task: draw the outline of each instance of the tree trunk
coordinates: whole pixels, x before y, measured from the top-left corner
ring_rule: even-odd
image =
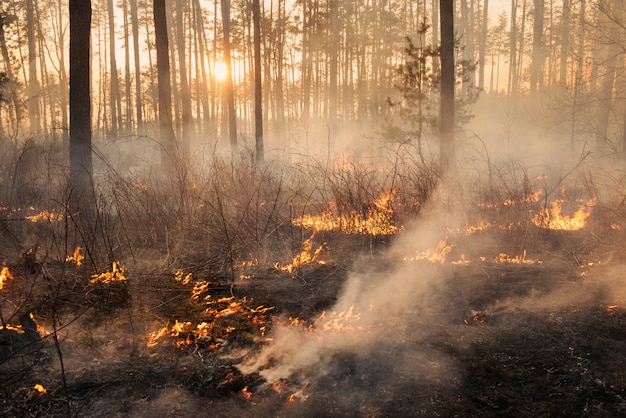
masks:
[[[174,131],[172,121],[172,112],[169,57],[165,0],[154,0],[153,7],[154,17],[155,39],[157,58],[158,100],[159,127],[161,147],[161,161],[163,173],[169,175],[177,165],[178,161],[178,156]]]
[[[253,14],[254,36],[254,74],[255,108],[255,113],[254,117],[255,121],[255,134],[256,156],[257,162],[262,163],[264,159],[263,126],[262,97],[262,83],[261,60],[261,39],[260,16],[260,5],[259,0],[253,0]]]
[[[108,12],[109,34],[110,64],[110,96],[111,128],[111,133],[114,137],[118,135],[118,133],[121,116],[119,107],[121,103],[119,84],[116,60],[116,50],[114,18],[114,9],[113,0],[108,0]]]
[[[37,62],[36,39],[34,20],[34,0],[26,0],[26,20],[28,43],[28,57],[29,79],[27,91],[28,95],[27,104],[29,116],[29,127],[31,134],[40,135],[41,126],[40,105],[39,98],[40,90],[40,86],[37,75]]]
[[[567,86],[567,66],[569,51],[570,14],[570,0],[563,0],[563,6],[561,22],[561,43],[560,66],[559,82],[563,86]]]
[[[509,81],[508,83],[509,87],[509,95],[512,96],[516,95],[518,91],[518,80],[517,73],[518,75],[517,48],[517,0],[512,0],[511,5],[510,40],[510,58]]]
[[[134,67],[135,79],[135,93],[136,129],[138,134],[143,134],[143,124],[141,82],[141,69],[140,60],[139,37],[139,28],[137,8],[137,0],[130,0],[131,14],[131,22],[133,41]]]
[[[233,155],[237,152],[237,122],[234,99],[234,90],[232,70],[231,60],[230,39],[230,0],[221,0],[221,4],[223,31],[223,47],[224,61],[226,68],[226,75],[224,80],[225,86],[225,95],[228,111],[228,128],[230,144]]]
[[[439,123],[440,141],[440,163],[442,170],[447,171],[454,166],[455,150],[454,138],[455,120],[455,106],[454,99],[455,77],[454,46],[454,0],[440,0],[441,44],[440,52],[441,70],[440,113]]]
[[[70,95],[70,172],[69,181],[71,194],[69,203],[71,212],[86,215],[87,219],[93,219],[93,212],[95,208],[95,201],[92,184],[91,116],[90,73],[90,42],[91,4],[90,0],[69,0],[70,30]]]
[[[531,94],[535,93],[542,84],[543,72],[543,63],[544,59],[543,42],[544,10],[544,0],[534,0],[533,27],[533,42],[532,59],[530,73],[530,90]]]
[[[182,112],[181,119],[182,130],[181,147],[181,151],[184,158],[188,157],[189,153],[191,138],[194,136],[193,133],[191,99],[190,89],[187,76],[187,72],[185,48],[185,38],[183,20],[183,4],[182,0],[176,0],[176,20],[177,48],[179,65],[181,97],[182,104],[181,108]]]
[[[481,33],[480,37],[479,56],[479,89],[482,91],[484,88],[484,77],[485,67],[486,51],[486,47],[488,32],[489,25],[488,24],[488,10],[489,0],[484,0],[483,12]]]

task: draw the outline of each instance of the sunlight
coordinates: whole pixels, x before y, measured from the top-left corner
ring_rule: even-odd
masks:
[[[214,76],[216,80],[220,82],[224,80],[226,77],[227,73],[227,69],[225,63],[221,61],[216,61],[214,67]]]

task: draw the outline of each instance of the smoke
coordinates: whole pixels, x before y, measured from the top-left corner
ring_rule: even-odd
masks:
[[[269,383],[300,376],[309,381],[333,372],[338,357],[353,356],[360,359],[377,358],[370,361],[381,364],[393,363],[405,370],[415,370],[429,363],[442,363],[441,356],[425,346],[421,349],[417,346],[407,347],[406,329],[417,324],[436,323],[438,303],[433,296],[441,283],[450,279],[450,270],[438,268],[436,264],[408,262],[402,260],[402,255],[408,256],[416,250],[423,250],[436,246],[444,232],[436,227],[444,222],[430,218],[404,232],[384,254],[377,255],[374,260],[363,258],[356,261],[333,307],[329,309],[310,327],[294,326],[286,323],[273,326],[272,341],[256,355],[239,364],[238,368],[245,374],[259,372]],[[415,356],[417,351],[422,358],[428,351],[433,358],[411,365],[407,358]],[[386,353],[380,353],[381,347],[386,347]],[[379,357],[390,356],[387,362]],[[413,332],[413,338],[420,332]],[[428,333],[426,325],[424,335]]]

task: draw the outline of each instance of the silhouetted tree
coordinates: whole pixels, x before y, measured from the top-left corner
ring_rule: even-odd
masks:
[[[455,76],[454,47],[455,49],[454,30],[454,0],[440,0],[441,44],[440,54],[441,68],[440,105],[440,118],[439,122],[440,144],[440,162],[441,166],[444,171],[450,168],[454,164],[455,152],[454,135],[455,121],[455,105],[454,100]]]
[[[162,156],[161,161],[163,167],[164,173],[167,173],[177,161],[178,157],[172,120],[171,90],[167,27],[165,0],[154,0],[153,5],[155,37],[157,60],[159,133],[160,133],[161,153]]]
[[[253,0],[254,43],[254,76],[255,98],[255,134],[256,156],[257,162],[263,162],[264,158],[263,129],[262,93],[261,53],[261,39],[260,16],[260,4],[259,0]]]
[[[92,152],[90,76],[90,42],[91,4],[90,0],[69,0],[70,30],[70,49],[69,53],[70,65],[69,83],[70,87],[70,174],[69,178],[70,190],[70,209],[74,214],[78,211],[91,219],[95,208],[95,202],[92,184]]]

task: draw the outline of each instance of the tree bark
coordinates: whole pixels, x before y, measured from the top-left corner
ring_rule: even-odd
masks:
[[[178,156],[174,131],[172,121],[172,110],[169,57],[165,0],[154,0],[153,7],[154,18],[155,38],[157,58],[158,100],[159,128],[161,147],[161,161],[163,172],[165,175],[171,174],[172,170],[177,164],[178,160]]]
[[[141,69],[140,60],[139,37],[139,28],[137,8],[137,0],[130,0],[131,16],[131,22],[133,41],[134,68],[135,78],[135,92],[136,130],[139,135],[143,133],[142,95],[141,90]]]
[[[439,124],[440,142],[440,164],[443,171],[445,172],[452,168],[454,164],[455,152],[454,135],[455,121],[455,106],[454,99],[455,77],[454,46],[454,0],[440,0],[441,45],[440,51],[441,71],[440,112]]]
[[[39,98],[40,90],[40,86],[37,75],[37,58],[36,41],[34,19],[34,0],[26,0],[26,20],[28,44],[28,56],[29,78],[28,86],[27,90],[28,94],[28,99],[29,128],[32,134],[40,135],[41,126],[40,103]]]
[[[256,159],[258,163],[262,163],[264,160],[263,123],[262,99],[262,82],[261,59],[261,39],[260,16],[260,4],[259,0],[253,0],[253,14],[254,36],[254,69],[255,113],[254,117],[255,121],[255,135]]]
[[[69,210],[73,213],[80,212],[87,215],[87,219],[93,219],[93,212],[95,208],[95,201],[92,184],[91,111],[90,78],[90,42],[91,4],[90,0],[69,0],[70,28],[70,49],[69,53],[70,63],[70,151],[70,174],[69,178],[70,192]]]
[[[234,98],[234,90],[231,59],[230,38],[230,0],[221,0],[221,4],[223,31],[223,45],[224,63],[226,67],[226,76],[224,80],[225,86],[225,95],[228,112],[228,129],[231,148],[233,155],[237,152],[237,122]]]

